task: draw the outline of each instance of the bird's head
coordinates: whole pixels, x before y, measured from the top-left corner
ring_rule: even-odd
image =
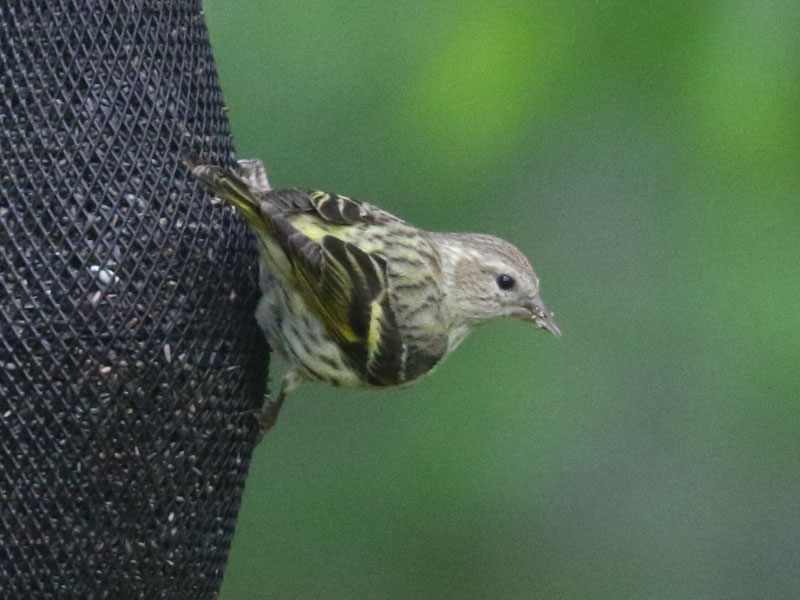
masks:
[[[448,288],[448,299],[455,318],[467,325],[479,324],[498,317],[506,316],[533,323],[559,337],[561,332],[554,320],[554,313],[550,312],[539,295],[539,279],[527,258],[513,245],[497,237],[481,234],[445,234],[440,245]]]

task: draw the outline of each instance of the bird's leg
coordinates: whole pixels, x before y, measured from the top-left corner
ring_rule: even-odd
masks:
[[[265,394],[262,406],[252,414],[256,419],[259,429],[259,440],[276,424],[279,412],[286,398],[287,394],[285,387],[282,382],[277,398],[274,401],[269,394]]]
[[[274,426],[277,420],[279,412],[289,392],[293,390],[300,383],[301,379],[295,371],[290,370],[282,377],[277,397],[274,401],[269,394],[265,394],[262,406],[253,413],[257,421],[259,428],[259,440]]]
[[[242,159],[237,161],[239,171],[242,177],[254,191],[265,193],[271,191],[271,187],[269,183],[267,171],[262,161],[257,159]]]

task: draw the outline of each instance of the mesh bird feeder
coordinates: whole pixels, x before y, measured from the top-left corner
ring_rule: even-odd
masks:
[[[181,152],[193,151],[213,162],[230,163],[233,149],[199,0],[6,0],[0,4],[0,595],[4,598],[211,598],[218,594],[251,453],[257,437],[253,421],[244,417],[261,402],[266,376],[266,349],[251,314],[256,300],[254,242],[235,213],[213,203],[180,163]]]

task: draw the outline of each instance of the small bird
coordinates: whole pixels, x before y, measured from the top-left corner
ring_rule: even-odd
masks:
[[[271,189],[263,162],[253,159],[238,161],[238,173],[224,167],[199,163],[195,157],[184,157],[184,163],[217,197],[237,207],[258,238],[261,296],[255,316],[271,348],[288,364],[275,399],[266,398],[263,407],[256,413],[262,435],[273,426],[287,394],[304,381],[323,381],[334,385],[377,387],[402,386],[423,377],[462,342],[473,327],[499,317],[511,317],[530,322],[557,336],[562,334],[539,294],[539,281],[529,261],[513,244],[485,234],[427,232],[375,206],[337,194],[295,188]]]

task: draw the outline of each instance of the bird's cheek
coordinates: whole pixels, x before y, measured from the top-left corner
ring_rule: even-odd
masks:
[[[527,322],[534,322],[534,315],[528,307],[516,305],[508,308],[508,316]]]

